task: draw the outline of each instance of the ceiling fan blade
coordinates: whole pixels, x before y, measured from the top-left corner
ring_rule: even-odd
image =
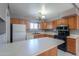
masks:
[[[71,4],[79,11],[79,7],[74,3]]]

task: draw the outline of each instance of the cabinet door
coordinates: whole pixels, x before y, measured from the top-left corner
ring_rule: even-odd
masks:
[[[46,36],[43,34],[36,34],[35,33],[34,38],[42,38]]]
[[[21,19],[19,23],[22,24],[26,24],[26,21],[22,19]]]
[[[68,25],[68,21],[67,18],[62,18],[61,20],[61,24]]]
[[[49,52],[47,51],[44,52],[38,55],[39,56],[49,56]]]
[[[43,29],[43,23],[41,21],[39,25],[40,29]]]
[[[62,19],[57,19],[57,26],[61,25],[62,23],[63,25],[62,20]]]
[[[68,22],[69,22],[68,25],[69,23],[69,27],[72,31],[73,30],[77,29],[77,20],[76,16],[70,16]]]
[[[77,29],[79,29],[79,16],[77,16]]]
[[[76,52],[76,40],[72,38],[68,38],[67,41],[67,51],[68,51],[75,54]]]
[[[48,35],[45,37],[54,38],[54,35]]]
[[[44,21],[42,22],[40,22],[40,29],[47,29],[48,25],[48,23]]]
[[[56,47],[54,48],[53,48],[42,53],[37,56],[57,56],[57,47]]]
[[[43,22],[44,29],[47,29],[47,22]]]
[[[53,29],[52,24],[52,22],[48,22],[48,26],[47,24],[48,28],[47,26],[48,29]]]
[[[57,26],[57,20],[53,20],[55,21],[52,21],[52,27],[54,30]]]
[[[35,33],[34,38],[42,38],[46,37],[53,38],[54,36],[53,35],[43,34],[36,34]]]
[[[10,22],[12,23],[10,24],[27,24],[27,20],[15,18],[11,18]]]
[[[20,20],[16,18],[11,18],[10,23],[13,24],[20,24]]]
[[[60,25],[68,25],[68,20],[66,18],[62,18],[60,19],[59,19],[52,21],[52,27],[55,28]]]
[[[22,19],[15,18],[11,18],[10,22],[12,23],[10,24],[25,24],[26,22],[26,20]]]
[[[51,49],[47,52],[49,52],[49,56],[57,56],[57,47]]]
[[[68,20],[65,18],[60,18],[62,19],[58,19],[57,22],[57,26],[60,25],[68,25]]]

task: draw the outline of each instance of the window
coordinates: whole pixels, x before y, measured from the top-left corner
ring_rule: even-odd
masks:
[[[30,29],[38,29],[39,25],[38,27],[38,23],[30,23]]]
[[[33,23],[30,23],[30,29],[33,29]]]

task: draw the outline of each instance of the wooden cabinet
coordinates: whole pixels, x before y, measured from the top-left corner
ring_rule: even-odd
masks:
[[[79,16],[77,16],[77,29],[79,29]]]
[[[13,24],[27,24],[27,21],[23,19],[13,18],[11,18],[10,23]]]
[[[52,28],[55,28],[60,25],[68,25],[68,20],[66,18],[62,18],[60,19],[59,19],[52,21]]]
[[[53,38],[53,35],[43,34],[34,34],[34,38],[41,38],[46,37]]]
[[[57,56],[57,47],[56,47],[54,48],[53,48],[42,53],[37,56]]]
[[[77,16],[71,16],[69,17],[68,18],[68,23],[70,30],[76,30],[77,28]]]
[[[76,40],[72,38],[67,38],[67,51],[72,53],[75,54],[76,54]]]
[[[10,23],[13,24],[20,24],[21,23],[20,19],[15,18],[11,18]]]
[[[41,38],[46,36],[43,34],[34,34],[34,38]]]
[[[27,21],[23,19],[21,19],[20,22],[20,24],[27,24]]]
[[[60,25],[68,25],[68,20],[64,18],[60,18],[62,19],[58,19],[57,22],[57,26]]]
[[[40,21],[40,29],[48,29],[48,23],[46,21],[42,21],[41,23]]]
[[[52,21],[52,28],[56,28],[57,26],[62,24],[62,25],[68,25],[69,26],[70,30],[76,30],[78,26],[79,27],[79,25],[78,25],[79,23],[77,22],[79,17],[77,17],[77,15],[71,15],[71,16],[64,17],[60,19],[54,20]],[[78,23],[78,24],[77,23]]]
[[[55,29],[56,27],[60,25],[68,25],[69,26],[70,30],[76,30],[78,26],[79,27],[79,25],[78,25],[79,23],[77,22],[79,18],[77,15],[70,15],[70,16],[64,17],[60,19],[58,19],[51,21],[51,24],[52,26],[51,27],[52,27],[52,29]],[[47,22],[44,21],[44,22],[41,22],[40,27],[41,27],[41,29],[47,29],[49,24]],[[77,23],[78,23],[78,24]]]
[[[48,22],[47,27],[48,25],[47,29],[53,29],[52,26],[52,22]]]
[[[57,48],[58,47],[56,47],[51,49],[47,52],[49,52],[49,56],[57,56],[57,51],[58,53]]]
[[[25,24],[27,29],[29,29],[30,26],[28,25],[30,25],[28,21],[25,19],[21,19],[15,18],[11,18],[10,23],[13,24]]]
[[[49,56],[49,52],[47,51],[44,52],[38,55],[39,56]]]
[[[57,20],[53,20],[52,23],[52,27],[54,30],[57,26]]]

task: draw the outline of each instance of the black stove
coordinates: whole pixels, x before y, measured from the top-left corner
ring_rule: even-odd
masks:
[[[64,51],[67,51],[67,45],[66,45],[67,43],[66,39],[68,38],[66,37],[70,35],[69,26],[65,25],[61,26],[61,25],[57,27],[56,30],[58,31],[58,35],[55,35],[54,37],[60,40],[63,40],[64,42],[64,43],[58,46],[58,48]]]

